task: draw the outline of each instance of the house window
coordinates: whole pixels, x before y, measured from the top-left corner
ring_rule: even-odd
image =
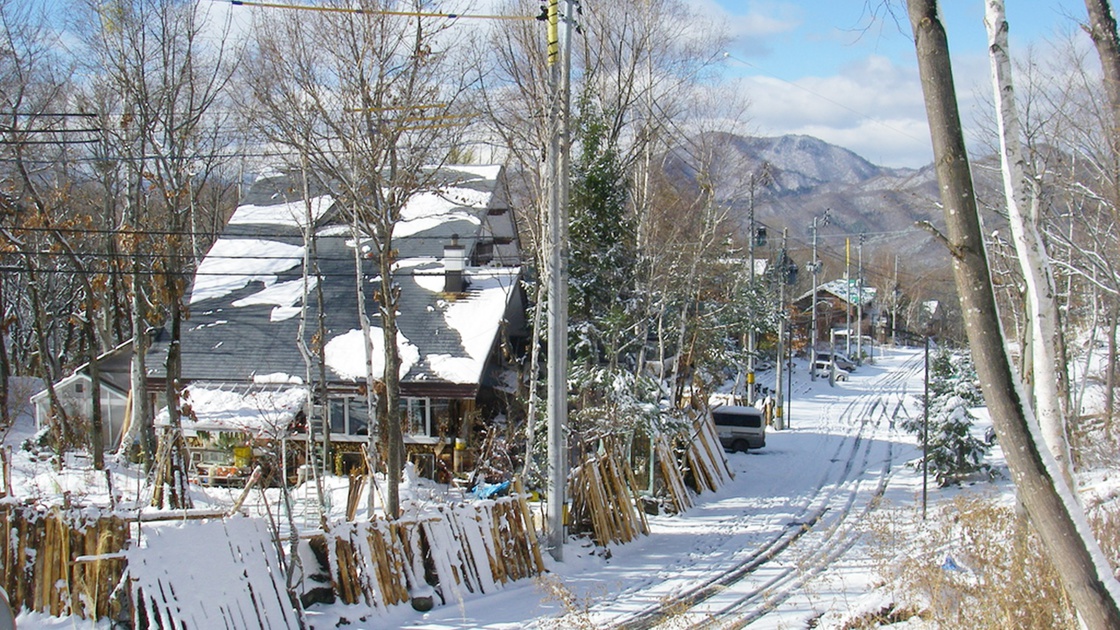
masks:
[[[402,420],[407,434],[414,436],[431,436],[431,404],[428,398],[402,398],[401,403]]]
[[[331,432],[336,434],[355,435],[364,436],[369,434],[370,417],[365,399],[360,397],[345,396],[329,399],[329,409]]]

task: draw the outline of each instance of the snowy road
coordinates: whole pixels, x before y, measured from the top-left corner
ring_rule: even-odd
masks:
[[[766,449],[728,456],[737,479],[717,493],[702,495],[693,509],[682,515],[651,518],[651,535],[627,546],[612,547],[608,556],[590,547],[566,546],[564,563],[552,564],[552,587],[528,583],[434,610],[421,619],[398,617],[401,627],[428,628],[612,627],[616,628],[691,627],[805,627],[808,620],[858,595],[861,583],[832,575],[837,566],[867,565],[862,553],[846,553],[861,540],[865,518],[886,492],[902,463],[917,456],[914,438],[895,428],[898,420],[918,410],[913,404],[922,387],[922,353],[915,351],[898,351],[858,370],[850,380],[829,388],[827,381],[795,380],[790,430],[770,433]],[[569,596],[565,603],[549,596],[548,591]],[[908,500],[914,489],[910,486],[898,494]]]

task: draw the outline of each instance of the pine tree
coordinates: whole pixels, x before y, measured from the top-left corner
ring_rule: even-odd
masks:
[[[982,461],[990,447],[988,443],[974,436],[971,432],[976,419],[969,411],[970,407],[984,404],[974,369],[969,356],[941,349],[931,358],[928,439],[928,466],[940,486],[945,486],[977,472],[987,471],[990,467]],[[921,436],[925,419],[925,415],[902,421],[903,429]],[[913,465],[921,467],[922,461],[920,457]]]
[[[575,354],[590,365],[605,361],[614,363],[626,344],[631,342],[632,336],[622,334],[632,325],[634,276],[636,267],[636,226],[633,216],[628,212],[629,180],[616,147],[611,145],[608,136],[607,114],[585,98],[577,128],[581,150],[573,165],[573,182],[571,194],[570,259],[570,313]]]

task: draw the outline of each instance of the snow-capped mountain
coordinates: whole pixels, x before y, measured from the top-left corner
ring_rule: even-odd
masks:
[[[715,132],[696,138],[690,147],[670,153],[665,164],[670,177],[679,177],[695,182],[706,179],[714,186],[718,200],[734,208],[734,214],[746,230],[752,198],[756,222],[768,228],[770,239],[779,240],[782,227],[789,228],[790,249],[796,252],[810,243],[812,218],[830,214],[829,224],[819,224],[819,244],[826,266],[844,265],[846,236],[852,239],[853,257],[859,234],[865,234],[864,262],[902,255],[903,266],[917,273],[949,269],[947,251],[915,223],[922,221],[943,225],[933,166],[916,169],[900,169],[879,166],[846,149],[809,136],[751,137]]]

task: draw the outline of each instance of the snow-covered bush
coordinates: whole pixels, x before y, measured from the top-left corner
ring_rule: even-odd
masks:
[[[572,366],[570,380],[577,397],[571,401],[570,425],[573,433],[594,439],[609,435],[629,435],[637,428],[655,426],[660,416],[658,401],[661,393],[654,379],[636,376],[629,370],[604,366],[587,366],[576,363]]]
[[[963,399],[972,407],[980,406],[984,404],[978,377],[975,370],[970,354],[951,351],[947,349],[939,349],[930,360],[930,387],[931,399],[945,398],[951,396],[957,396]]]
[[[970,404],[963,398],[955,395],[947,398],[931,400],[928,440],[928,465],[938,484],[943,487],[971,474],[988,471],[990,467],[983,460],[990,447],[988,443],[973,436],[971,430],[976,418],[969,411]],[[902,424],[906,430],[921,435],[924,417],[906,419]],[[912,464],[920,467],[923,461],[920,457]]]

